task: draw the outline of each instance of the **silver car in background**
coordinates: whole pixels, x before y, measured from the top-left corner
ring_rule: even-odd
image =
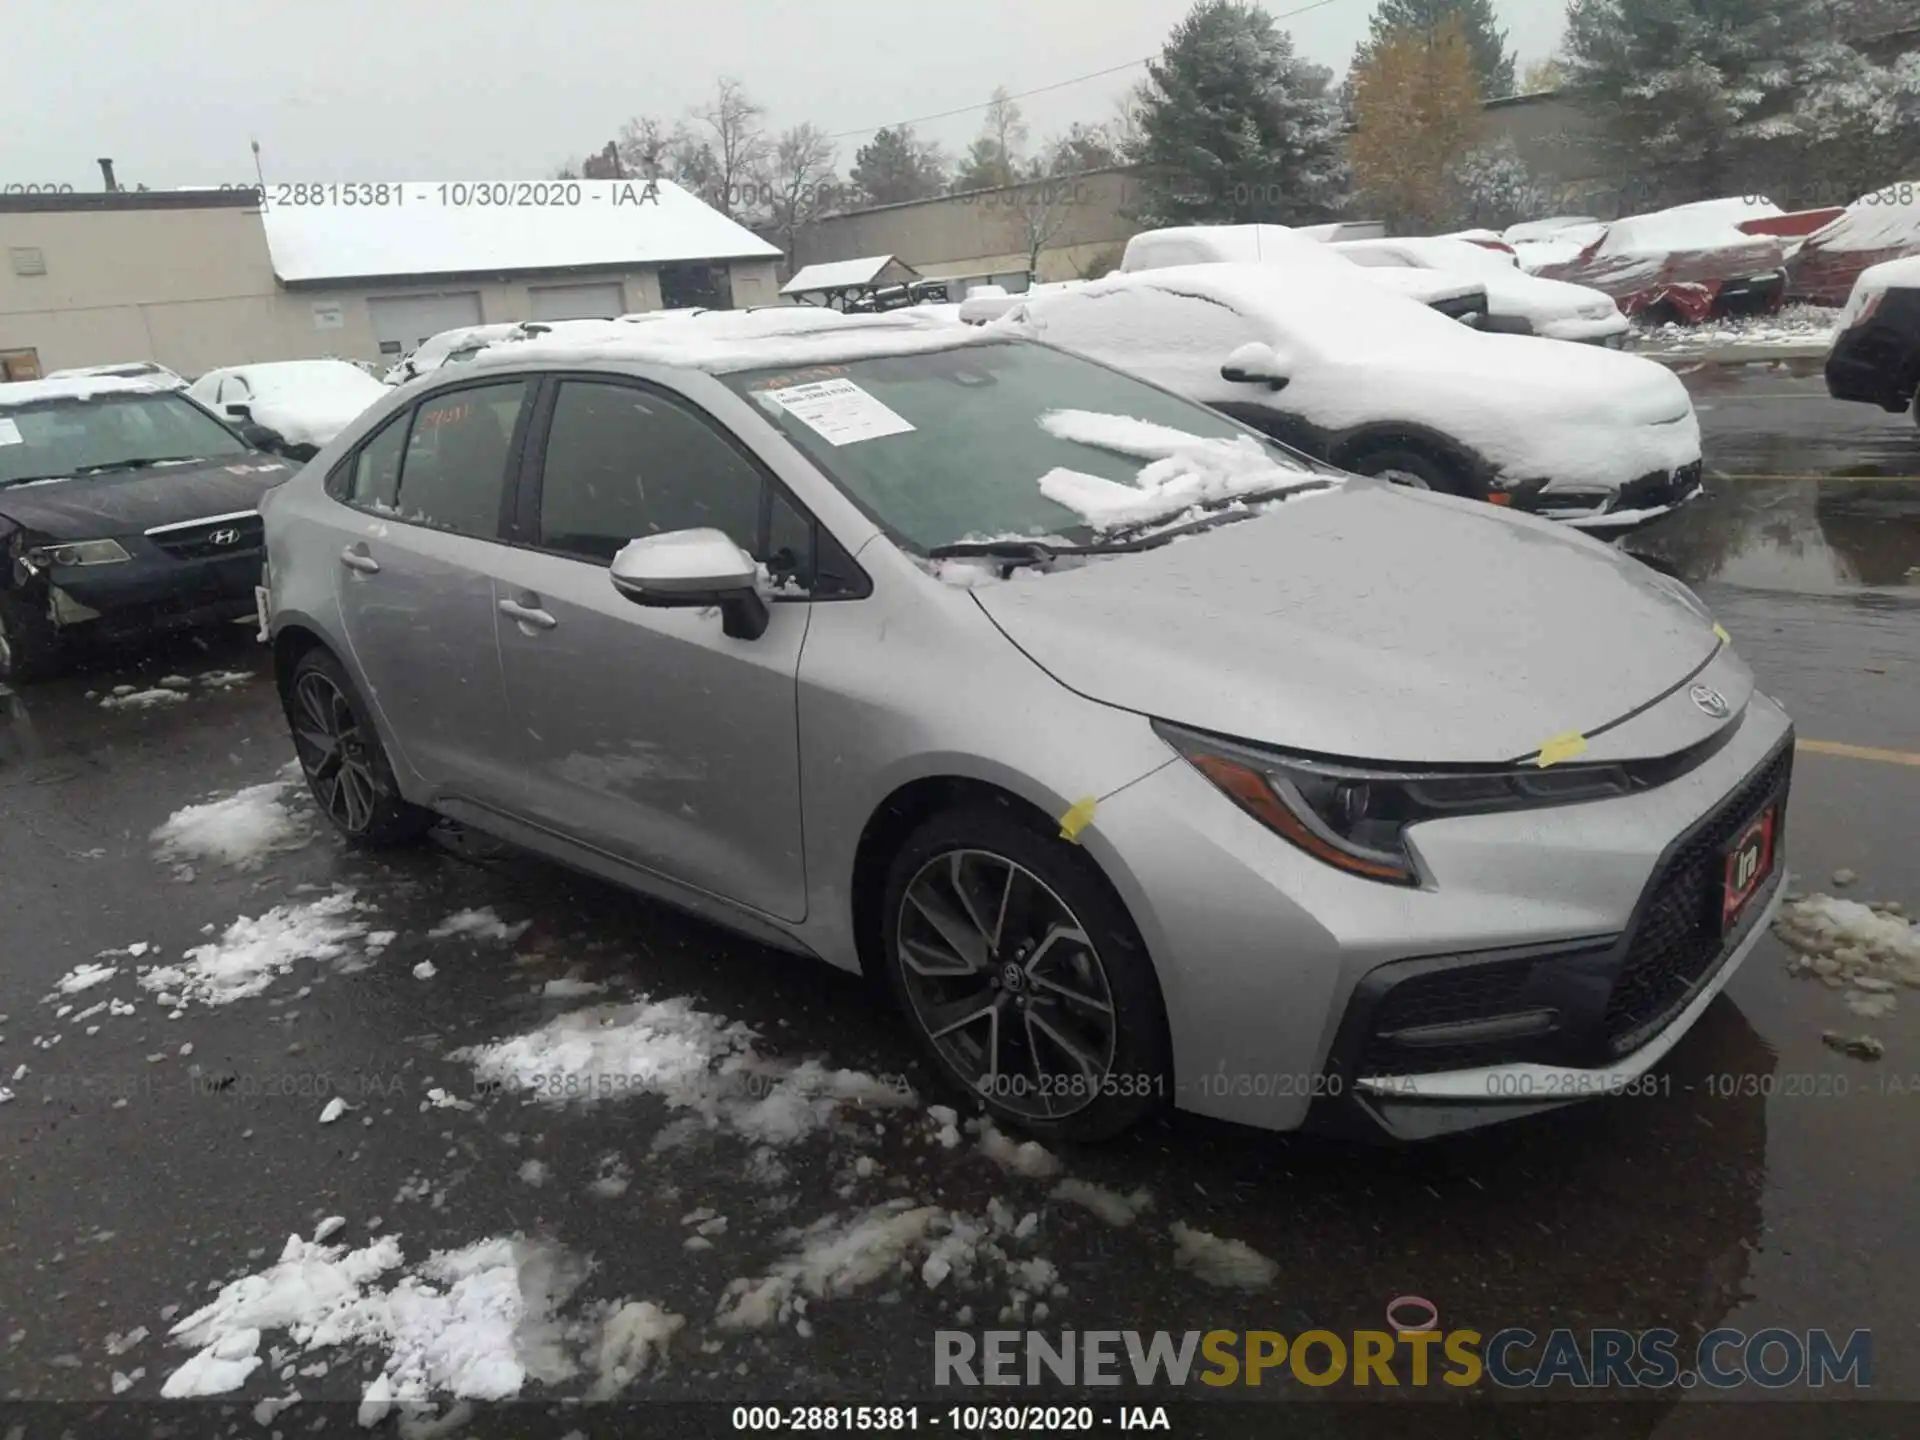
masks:
[[[1172,392],[1044,345],[915,317],[767,311],[637,327],[633,336],[499,345],[372,408],[271,498],[263,610],[296,749],[321,806],[345,834],[372,847],[413,840],[445,815],[797,953],[884,979],[940,1072],[1000,1120],[1063,1139],[1106,1137],[1162,1105],[1279,1130],[1310,1124],[1419,1138],[1633,1088],[1722,989],[1779,905],[1793,729],[1686,587],[1562,526],[1328,469]]]

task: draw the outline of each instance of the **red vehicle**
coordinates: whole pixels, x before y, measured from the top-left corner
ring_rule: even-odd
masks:
[[[1894,184],[1860,198],[1843,210],[1831,212],[1831,220],[1813,232],[1794,258],[1789,271],[1789,298],[1809,303],[1836,306],[1846,304],[1861,273],[1875,264],[1920,254],[1920,180]]]
[[[1722,316],[1769,313],[1780,308],[1786,296],[1789,242],[1778,234],[1756,233],[1742,227],[1750,223],[1776,221],[1785,213],[1757,197],[1700,202],[1614,221],[1576,257],[1534,268],[1535,275],[1591,286],[1613,296],[1627,316],[1695,323]]]

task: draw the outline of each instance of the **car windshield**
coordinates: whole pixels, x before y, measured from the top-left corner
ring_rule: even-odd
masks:
[[[247,455],[249,449],[231,432],[177,393],[156,393],[50,399],[23,406],[0,407],[0,487],[35,479],[65,477],[88,471],[123,468],[161,461]]]
[[[1325,478],[1313,463],[1220,414],[1080,358],[1033,343],[989,342],[936,351],[787,370],[752,370],[724,376],[870,516],[905,545],[921,552],[962,541],[1027,537],[1083,541],[1094,535],[1101,500],[1151,499],[1152,490],[1133,492],[1150,460],[1173,444],[1235,446],[1240,486],[1247,494]],[[1167,505],[1170,516],[1190,508],[1190,498]],[[1149,513],[1136,504],[1122,519],[1141,520]]]

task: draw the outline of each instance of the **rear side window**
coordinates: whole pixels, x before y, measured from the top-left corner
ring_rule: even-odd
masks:
[[[342,502],[361,508],[389,514],[396,511],[401,460],[408,430],[408,418],[404,413],[387,424],[336,470],[330,478],[329,493]]]
[[[517,423],[527,395],[527,382],[517,381],[466,388],[426,400],[415,410],[402,458],[395,509],[399,519],[482,539],[497,539]]]

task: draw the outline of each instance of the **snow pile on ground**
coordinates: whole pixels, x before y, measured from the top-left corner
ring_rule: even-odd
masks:
[[[558,1315],[585,1276],[587,1267],[556,1247],[515,1235],[434,1254],[383,1289],[385,1279],[404,1266],[399,1237],[384,1236],[358,1251],[290,1236],[277,1264],[227,1284],[212,1301],[172,1326],[171,1340],[198,1352],[167,1379],[161,1393],[168,1398],[225,1394],[239,1388],[263,1360],[258,1352],[264,1332],[283,1330],[302,1351],[372,1347],[386,1352],[380,1374],[366,1387],[361,1408],[362,1424],[378,1424],[393,1406],[418,1406],[439,1395],[480,1401],[516,1397],[528,1381],[555,1384],[587,1370],[595,1376],[588,1398],[607,1399],[665,1360],[665,1347],[684,1322],[649,1302],[604,1304],[569,1322]]]
[[[1815,893],[1784,904],[1774,924],[1775,933],[1796,955],[1787,968],[1793,976],[1818,979],[1830,988],[1841,990],[1848,1008],[1867,1018],[1882,1018],[1894,1009],[1896,986],[1920,989],[1920,927],[1905,917],[1903,907],[1893,902],[1871,904]]]
[[[1277,1264],[1240,1241],[1218,1237],[1176,1221],[1169,1228],[1175,1247],[1175,1264],[1181,1268],[1189,1270],[1206,1283],[1217,1287],[1253,1290],[1265,1288],[1278,1274]]]
[[[843,1109],[899,1108],[914,1104],[912,1091],[861,1072],[834,1069],[810,1060],[795,1064],[762,1057],[751,1047],[756,1034],[746,1026],[699,1010],[687,997],[622,1005],[599,1005],[563,1014],[534,1031],[496,1043],[455,1051],[452,1058],[473,1063],[478,1081],[496,1083],[554,1104],[584,1103],[643,1093],[663,1098],[671,1108],[690,1110],[706,1128],[722,1128],[759,1145],[783,1146],[833,1124]]]
[[[990,1120],[983,1118],[968,1122],[967,1128],[978,1131],[980,1151],[1010,1173],[1034,1180],[1051,1178],[1061,1173],[1062,1165],[1054,1155],[1036,1141],[1016,1142],[997,1129]]]
[[[181,964],[149,967],[138,977],[141,988],[175,998],[180,1005],[190,1000],[217,1006],[260,994],[301,960],[332,961],[350,954],[354,943],[368,936],[368,926],[360,917],[372,908],[344,889],[307,903],[279,905],[257,918],[242,917],[232,923],[218,939],[186,951]]]
[[[1052,1263],[1040,1257],[1016,1258],[1015,1250],[1037,1232],[1037,1216],[1018,1217],[997,1199],[990,1201],[986,1217],[969,1216],[902,1198],[845,1216],[829,1215],[783,1236],[792,1249],[763,1275],[732,1280],[721,1298],[714,1323],[723,1330],[752,1330],[793,1322],[803,1335],[811,1331],[805,1315],[810,1302],[841,1298],[886,1281],[897,1286],[917,1282],[926,1289],[978,1289],[1007,1283],[1011,1291],[1002,1318],[1026,1318],[1028,1302],[1066,1294]]]
[[[158,688],[138,690],[131,686],[119,686],[110,694],[100,699],[100,708],[107,710],[141,710],[157,708],[180,703],[188,697],[176,689]]]
[[[81,965],[66,973],[56,984],[56,991],[63,995],[77,994],[106,982],[118,973],[118,967],[110,965],[94,963]]]
[[[428,931],[428,939],[461,937],[506,943],[515,941],[530,928],[531,922],[525,921],[515,925],[504,923],[492,907],[459,910]]]
[[[212,861],[245,871],[257,870],[274,854],[301,847],[313,837],[305,818],[290,809],[287,803],[296,792],[296,780],[284,778],[245,788],[229,796],[178,810],[150,835],[160,859],[167,862]]]
[[[1125,1195],[1099,1185],[1069,1176],[1056,1184],[1050,1192],[1051,1199],[1082,1206],[1110,1225],[1120,1228],[1129,1227],[1142,1214],[1150,1210],[1154,1203],[1151,1191],[1143,1187]]]
[[[1841,311],[1830,307],[1794,304],[1768,316],[1730,317],[1691,326],[1670,323],[1635,331],[1634,349],[1647,354],[1687,353],[1740,346],[1829,347],[1837,330]]]
[[[1076,410],[1049,411],[1040,418],[1041,427],[1056,437],[1150,462],[1127,484],[1057,466],[1039,479],[1041,492],[1099,529],[1175,516],[1194,506],[1262,491],[1330,489],[1336,482],[1321,474],[1279,464],[1273,451],[1246,435],[1229,439],[1208,439],[1129,417]]]

